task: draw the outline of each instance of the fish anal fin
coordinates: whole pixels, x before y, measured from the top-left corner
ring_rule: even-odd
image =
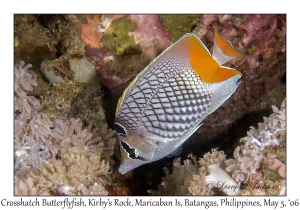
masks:
[[[182,152],[182,145],[180,146],[173,151],[168,155],[166,156],[168,157],[179,156]]]

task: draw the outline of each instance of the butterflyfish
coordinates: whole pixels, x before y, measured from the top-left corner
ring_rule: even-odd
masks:
[[[124,91],[118,102],[116,110],[115,123],[114,123],[118,138],[121,156],[121,164],[118,171],[123,174],[144,164],[151,163],[177,151],[184,142],[200,127],[201,123],[206,117],[217,109],[235,92],[239,84],[239,80],[242,76],[240,72],[232,68],[221,66],[231,60],[243,56],[237,52],[229,41],[224,38],[215,30],[214,46],[212,55],[203,43],[196,35],[189,33],[185,35],[169,47],[158,56],[143,70],[137,75]]]

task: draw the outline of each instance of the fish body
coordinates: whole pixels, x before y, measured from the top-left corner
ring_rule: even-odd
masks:
[[[241,73],[234,69],[222,66],[221,65],[231,60],[243,56],[232,47],[231,43],[222,37],[215,30],[215,37],[213,51],[212,55],[198,37],[192,34],[186,34],[163,52],[148,65],[144,70],[140,72],[128,86],[119,100],[116,111],[115,126],[120,146],[121,160],[121,165],[118,171],[123,174],[141,165],[158,160],[174,152],[200,127],[202,121],[210,114],[223,104],[237,89],[241,77]]]

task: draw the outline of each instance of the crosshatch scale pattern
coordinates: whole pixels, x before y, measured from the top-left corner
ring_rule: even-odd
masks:
[[[202,82],[199,77],[188,64],[182,65],[183,61],[170,55],[169,56],[157,61],[151,65],[147,71],[141,74],[129,91],[130,95],[125,94],[122,105],[119,109],[119,113],[117,117],[116,121],[124,126],[128,134],[136,133],[138,128],[142,126],[147,131],[164,139],[179,139],[186,135],[195,125],[198,121],[200,123],[207,113],[211,105],[211,98],[212,94],[208,85]]]

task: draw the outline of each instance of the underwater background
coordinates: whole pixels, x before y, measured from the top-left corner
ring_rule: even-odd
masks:
[[[216,164],[237,183],[248,185],[239,191],[239,195],[285,195],[285,166],[286,162],[285,135],[286,60],[286,15],[280,14],[199,15],[153,15],[46,15],[14,14],[14,133],[15,195],[210,195],[229,194],[222,190],[208,189],[204,178],[212,174],[208,166]],[[124,175],[119,174],[119,147],[113,125],[117,101],[131,80],[159,54],[186,33],[195,33],[211,52],[215,28],[225,38],[231,41],[234,47],[243,54],[243,58],[225,64],[242,72],[241,83],[235,94],[217,110],[205,119],[202,126],[184,143],[180,157],[167,157],[156,162],[144,165]],[[276,187],[269,189],[264,187],[251,190],[256,183]]]

